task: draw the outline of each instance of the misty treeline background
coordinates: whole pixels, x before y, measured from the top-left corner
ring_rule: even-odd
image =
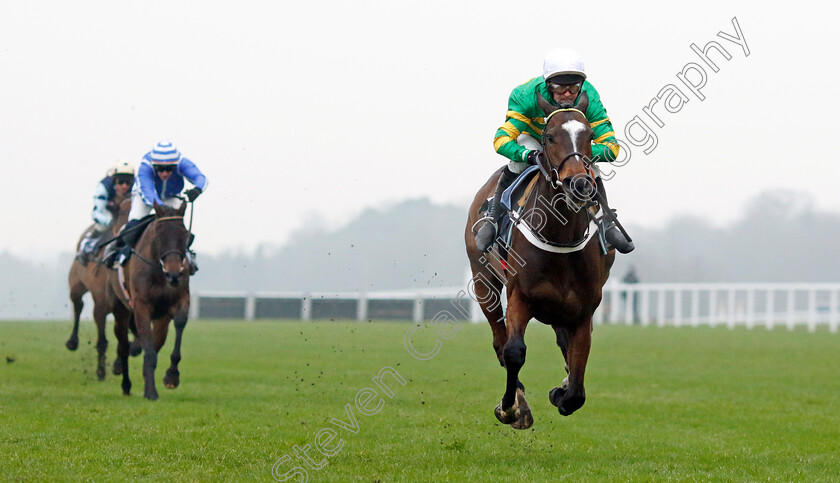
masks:
[[[196,240],[200,270],[191,281],[192,292],[375,291],[432,287],[466,286],[467,266],[463,240],[467,206],[436,205],[423,198],[376,209],[367,209],[341,228],[329,229],[317,224],[299,230],[283,245],[264,244],[251,253],[232,251],[216,256],[201,254],[201,233]],[[840,240],[840,214],[816,210],[809,195],[776,190],[752,198],[735,223],[719,228],[696,216],[673,217],[661,228],[627,226],[638,248],[629,255],[618,255],[610,280],[619,281],[633,264],[642,282],[836,282],[840,277],[840,259],[834,251]],[[74,254],[67,250],[50,263],[24,260],[0,252],[0,319],[70,319],[67,274]]]

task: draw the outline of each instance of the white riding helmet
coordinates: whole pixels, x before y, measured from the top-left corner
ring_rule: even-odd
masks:
[[[576,75],[581,76],[584,80],[586,77],[583,59],[578,53],[571,49],[567,48],[558,48],[549,52],[544,59],[543,68],[543,77],[546,80],[556,75]]]
[[[133,176],[135,175],[135,171],[132,165],[125,159],[120,159],[114,167],[109,170],[108,175],[113,176],[120,174],[124,174]]]

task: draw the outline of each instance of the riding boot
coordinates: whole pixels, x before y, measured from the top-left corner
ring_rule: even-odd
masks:
[[[190,233],[188,238],[187,245],[186,258],[189,264],[190,272],[190,276],[194,275],[198,271],[198,267],[196,261],[196,252],[190,249],[195,239],[195,234]]]
[[[498,225],[498,221],[501,217],[503,213],[501,206],[501,198],[503,193],[510,185],[517,178],[518,174],[513,172],[506,166],[500,176],[495,191],[487,216],[478,221],[484,222],[475,235],[476,245],[479,250],[485,253],[490,250],[494,243],[497,235]]]
[[[621,253],[626,254],[632,252],[635,247],[633,242],[626,237],[616,224],[616,223],[608,218],[604,218],[602,222],[602,228],[604,231],[604,237],[608,244]],[[607,198],[603,182],[600,177],[596,177],[596,186],[601,198],[600,204],[605,213],[611,210],[607,203]]]
[[[190,273],[189,271],[190,276],[194,275],[198,271],[198,267],[196,261],[196,254],[193,250],[188,249],[186,253],[186,257],[189,267]]]
[[[102,257],[101,263],[108,268],[112,267],[120,250],[122,246],[122,239],[117,239],[106,245]]]
[[[138,219],[128,221],[121,231],[121,236],[118,240],[114,242],[114,253],[108,255],[109,261],[103,258],[103,262],[108,266],[113,265],[115,259],[120,265],[124,265],[128,259],[139,238],[142,233],[142,229],[134,229],[142,221]]]
[[[95,255],[96,247],[103,233],[94,228],[94,229],[86,233],[80,244],[79,251],[75,258],[85,267],[93,257]]]

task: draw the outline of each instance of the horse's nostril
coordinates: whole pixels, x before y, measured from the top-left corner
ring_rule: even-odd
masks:
[[[587,180],[582,178],[575,179],[574,187],[575,191],[580,195],[587,197],[591,195],[592,191],[592,185]]]

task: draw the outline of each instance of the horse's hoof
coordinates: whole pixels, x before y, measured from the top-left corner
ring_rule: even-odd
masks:
[[[504,424],[512,424],[520,419],[520,413],[516,403],[510,408],[506,411],[502,409],[502,403],[500,402],[495,409],[494,412],[495,415],[500,422]]]
[[[143,396],[147,399],[151,401],[155,401],[158,399],[158,395],[157,391],[153,389],[152,391],[146,390]]]
[[[130,355],[133,357],[139,356],[142,352],[142,346],[141,346],[135,342],[130,343]]]
[[[119,358],[114,361],[112,368],[112,374],[117,375],[121,375],[123,371],[123,367],[120,359]]]
[[[560,408],[563,398],[567,390],[563,387],[554,387],[549,393],[549,399],[552,405],[556,407]]]
[[[65,344],[67,348],[71,351],[73,351],[77,350],[78,346],[78,339],[68,339]]]
[[[104,367],[100,366],[101,367],[98,367],[96,372],[98,381],[102,381],[105,380],[106,375],[106,371]]]
[[[511,428],[518,429],[522,430],[530,428],[533,424],[534,421],[530,410],[521,412],[521,417],[513,423],[511,423]]]
[[[567,389],[561,386],[562,387],[556,387],[550,391],[549,396],[551,403],[558,408],[559,413],[564,416],[569,416],[585,404],[585,395],[571,396],[569,397]]]
[[[169,389],[176,389],[179,385],[179,372],[169,372],[168,370],[163,380],[165,387]]]
[[[525,398],[525,394],[523,390],[519,389],[518,388],[516,396],[516,405],[518,406],[520,415],[518,419],[510,425],[515,429],[527,429],[531,427],[534,421],[528,404]]]
[[[584,405],[585,401],[585,396],[579,396],[577,397],[571,397],[566,399],[558,406],[558,410],[561,415],[565,416],[569,416]]]

